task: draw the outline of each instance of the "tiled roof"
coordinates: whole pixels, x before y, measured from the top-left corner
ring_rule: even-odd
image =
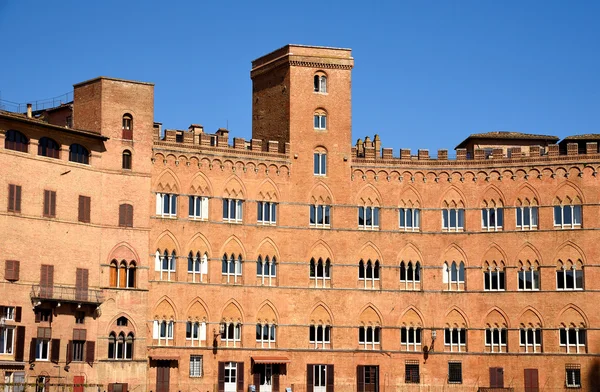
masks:
[[[582,134],[578,135],[573,135],[565,137],[561,142],[569,141],[586,140],[600,140],[600,134]]]
[[[492,132],[471,134],[455,148],[460,148],[464,147],[469,140],[474,139],[495,139],[526,140],[543,140],[552,142],[556,142],[560,139],[556,136],[548,135],[532,134],[516,132],[500,131],[494,131]]]

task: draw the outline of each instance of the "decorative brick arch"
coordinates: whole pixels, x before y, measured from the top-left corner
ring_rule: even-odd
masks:
[[[205,302],[199,297],[195,297],[190,303],[187,308],[185,312],[186,318],[189,321],[208,322],[210,319],[208,308]]]
[[[369,303],[363,307],[359,313],[358,321],[361,326],[382,326],[383,317],[377,308],[371,303]]]
[[[270,301],[266,299],[259,307],[257,312],[256,319],[257,323],[268,324],[277,324],[279,319],[279,315],[274,304]]]
[[[205,174],[201,172],[197,172],[191,180],[189,188],[189,193],[194,195],[209,196],[213,195],[211,182]]]
[[[210,244],[207,238],[201,233],[197,232],[189,241],[186,247],[187,252],[186,255],[190,251],[194,252],[194,253],[199,251],[202,254],[207,254],[210,256],[212,252]]]
[[[412,185],[408,185],[400,194],[398,203],[399,207],[410,208],[420,208],[422,205],[422,199],[418,191]]]
[[[419,250],[417,246],[412,243],[408,243],[402,248],[398,254],[397,261],[398,266],[402,261],[406,262],[411,261],[415,262],[416,261],[420,262],[421,266],[423,265],[423,259],[422,254]]]
[[[466,207],[466,198],[464,194],[460,189],[453,185],[451,185],[443,194],[440,199],[439,204],[442,208],[446,207],[457,208],[462,208]]]
[[[154,320],[172,320],[174,321],[178,319],[177,316],[176,307],[173,301],[167,296],[163,296],[162,298],[157,301],[153,311],[153,316]]]
[[[505,198],[503,192],[499,188],[494,185],[489,185],[482,193],[480,201],[480,205],[485,208],[492,208],[496,207],[499,208],[504,206],[505,202],[504,203]]]
[[[558,187],[554,193],[553,204],[584,204],[584,197],[583,193],[579,187],[575,184],[570,181],[566,181]],[[558,200],[561,203],[557,203]],[[571,203],[567,203],[568,200]]]
[[[333,195],[330,188],[322,181],[318,181],[313,187],[310,191],[308,195],[309,203],[314,204],[324,204],[329,205],[334,204],[334,200]]]
[[[334,321],[332,313],[328,306],[321,301],[313,307],[310,313],[309,323],[315,325],[333,325]]]
[[[515,201],[515,206],[537,206],[541,204],[541,197],[535,188],[528,184],[522,184],[516,192]]]
[[[464,262],[465,267],[469,265],[467,259],[466,254],[461,247],[456,244],[452,243],[443,251],[442,257],[439,264],[442,265],[446,262],[456,261],[458,264],[460,261]]]
[[[109,253],[107,260],[107,265],[113,260],[120,260],[135,261],[138,266],[140,265],[140,260],[139,256],[133,247],[129,243],[125,242],[121,242],[113,247],[113,248]]]
[[[449,309],[446,313],[444,318],[445,320],[445,326],[451,328],[468,328],[470,324],[466,315],[464,311],[454,305],[453,307]]]
[[[230,299],[223,308],[221,312],[221,321],[228,322],[244,323],[244,319],[241,305],[236,301],[234,299]]]
[[[484,323],[486,327],[491,328],[510,328],[510,323],[508,317],[505,312],[501,309],[497,307],[493,307],[486,315],[484,318]]]
[[[522,312],[519,317],[520,326],[524,328],[542,328],[544,324],[542,316],[540,312],[532,306],[528,306]]]
[[[237,236],[233,235],[226,240],[221,248],[219,255],[227,254],[229,255],[233,252],[236,256],[240,254],[245,261],[247,253],[242,243]]]
[[[225,181],[225,185],[223,189],[223,196],[229,198],[243,199],[247,193],[246,189],[242,182],[237,175],[232,175]]]
[[[171,169],[167,168],[159,175],[155,183],[154,188],[156,192],[170,193],[174,193],[176,194],[180,193],[181,187],[180,182],[177,176]]]
[[[316,259],[320,258],[333,260],[333,251],[326,242],[320,239],[316,242],[313,245],[310,249],[307,255],[306,259],[310,261],[311,257]]]
[[[269,178],[265,178],[257,188],[256,199],[262,201],[267,201],[276,202],[281,199],[280,192],[277,185]]]
[[[424,328],[424,319],[422,313],[415,307],[411,305],[406,309],[402,313],[399,319],[399,324],[404,327],[413,327]]]
[[[255,260],[257,260],[259,255],[264,257],[267,256],[271,257],[275,256],[278,261],[280,260],[280,254],[279,249],[275,243],[271,238],[267,237],[268,238],[263,239],[257,247],[256,255]]]
[[[570,303],[563,308],[558,314],[555,323],[556,327],[579,328],[586,328],[590,326],[589,321],[585,314],[577,305]]]
[[[538,265],[542,265],[542,261],[541,254],[533,244],[528,242],[523,245],[517,254],[514,265],[524,265],[525,262],[529,261],[531,265],[534,265],[534,261],[538,263]]]
[[[130,327],[129,324],[126,328],[132,332],[137,336],[137,332],[138,328],[134,318],[125,312],[120,312],[113,316],[112,318],[108,324],[106,325],[105,332],[107,336],[111,331],[115,330],[117,318],[118,319],[122,317],[123,317],[127,318],[128,322],[132,325]]]
[[[507,257],[506,254],[500,246],[495,243],[491,243],[490,245],[484,253],[482,260],[482,266],[491,266],[494,264],[498,266],[503,268],[506,264]]]
[[[376,260],[379,261],[379,265],[382,266],[383,264],[383,259],[382,254],[378,247],[377,247],[373,242],[369,241],[363,245],[358,253],[359,258],[365,261],[370,260],[374,263]]]
[[[383,199],[380,192],[371,184],[367,184],[358,192],[355,200],[356,204],[364,206],[370,206],[379,207],[383,205]]]

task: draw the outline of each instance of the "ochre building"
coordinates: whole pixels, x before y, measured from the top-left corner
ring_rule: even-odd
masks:
[[[227,128],[210,133],[195,123],[186,130],[163,129],[154,119],[153,84],[101,77],[74,85],[73,101],[54,107],[0,112],[0,218],[2,234],[0,369],[7,391],[54,391],[71,388],[76,392],[258,391],[262,392],[401,391],[598,391],[600,375],[599,254],[599,135],[573,135],[561,141],[555,136],[504,132],[472,134],[457,146],[454,159],[443,149],[434,157],[426,150],[393,152],[376,136],[351,142],[351,73],[354,63],[349,49],[287,45],[252,62],[252,140],[230,137]]]

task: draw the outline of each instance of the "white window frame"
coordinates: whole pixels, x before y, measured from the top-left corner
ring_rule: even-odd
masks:
[[[327,130],[327,114],[325,113],[314,113],[313,120],[313,125],[315,130]]]
[[[450,352],[466,352],[466,338],[467,332],[465,328],[465,341],[461,341],[461,332],[464,328],[444,328],[444,343],[445,347],[450,347]],[[446,339],[446,330],[449,330],[450,334],[450,340],[449,343]],[[457,332],[457,340],[455,343],[453,333],[455,329]],[[456,351],[453,349],[457,349]]]
[[[554,205],[553,212],[553,219],[555,228],[567,229],[571,229],[580,228],[582,224],[582,205],[578,204],[569,204],[565,205],[561,204],[562,205]],[[565,211],[566,207],[570,209],[571,217],[571,223],[565,223]],[[557,222],[557,212],[560,211],[560,222]],[[578,220],[576,223],[576,218]]]
[[[314,287],[319,289],[319,282],[321,282],[321,288],[327,287],[326,281],[330,281],[331,277],[331,262],[328,257],[324,262],[322,258],[315,260],[315,258],[311,258],[311,260],[309,263],[309,279],[314,280],[315,284]],[[322,265],[322,276],[318,276],[319,266],[319,260]],[[314,260],[314,273],[315,274],[311,275],[311,270],[312,266],[311,264]],[[329,266],[327,263],[329,260]]]
[[[381,268],[381,263],[377,260],[373,261],[369,259],[366,261],[361,259],[358,264],[359,269],[359,273],[358,280],[360,281],[364,281],[364,289],[376,289],[376,282],[380,282]],[[371,265],[371,277],[367,277],[367,271],[369,271],[368,265],[370,261]],[[363,277],[360,276],[360,270],[361,266],[359,265],[361,260],[363,263],[362,269]],[[370,282],[370,287],[368,287],[368,282]],[[375,277],[376,273],[377,270],[377,277]]]
[[[268,282],[268,286],[272,285],[273,281],[276,277],[277,271],[277,260],[276,256],[270,257],[265,255],[264,259],[260,255],[257,260],[257,277],[261,277],[261,284],[264,285],[266,280]],[[260,264],[260,273],[258,270]]]
[[[374,350],[379,349],[381,342],[381,327],[377,326],[373,326],[369,325],[370,326],[359,326],[359,344],[362,349],[369,350]],[[364,337],[361,342],[361,335],[360,331],[362,328],[364,331]],[[371,337],[369,340],[369,330]]]
[[[177,218],[177,195],[168,193],[156,193],[156,215],[165,218]]]
[[[194,378],[199,378],[203,377],[203,356],[201,355],[190,355],[190,368],[189,377]]]
[[[516,206],[516,228],[522,230],[536,230],[538,226],[539,213],[538,206],[529,206],[526,205],[522,206]],[[529,224],[525,224],[526,220],[529,220]],[[518,224],[520,220],[521,224]]]
[[[318,325],[310,325],[309,330],[309,342],[313,347],[315,349],[325,349],[330,347],[330,342],[331,338],[332,328],[330,325],[316,324]],[[319,335],[319,328],[321,332]],[[313,334],[314,338],[311,337]]]
[[[195,256],[192,252],[192,260],[191,271],[190,268],[190,256],[188,253],[188,275],[191,274],[193,283],[204,283],[206,278],[208,274],[208,257],[207,253],[200,254],[200,252],[196,252]]]
[[[227,276],[227,283],[230,283],[230,278],[233,277],[233,282],[237,284],[238,277],[242,278],[243,266],[243,261],[240,254],[237,258],[233,254],[225,260],[226,254],[222,260],[222,269],[221,267],[222,276]],[[226,263],[226,271],[223,271],[223,261],[227,262]]]
[[[202,346],[202,341],[206,341],[206,322],[194,321],[186,321],[186,341],[188,341],[192,347],[198,347]],[[188,338],[188,329],[190,336]]]
[[[507,348],[508,330],[505,328],[486,328],[484,336],[485,346],[489,348],[491,353],[507,353]],[[490,335],[488,339],[488,334]],[[494,335],[497,334],[497,336]]]
[[[369,206],[358,206],[358,228],[366,230],[379,230],[380,209],[379,207]],[[361,222],[361,217],[362,219],[362,225]]]
[[[570,328],[561,327],[559,330],[559,343],[560,347],[565,347],[567,353],[571,353],[571,348],[575,348],[577,354],[584,353],[586,352],[587,334],[585,328],[576,328],[568,327]],[[569,338],[569,333],[571,330],[575,330],[575,342],[571,342]],[[563,330],[565,330],[566,339],[565,343],[561,342],[560,333]],[[584,340],[583,344],[580,340],[580,335],[579,337],[581,331],[583,331]]]
[[[42,338],[37,338],[36,341],[36,349],[35,360],[38,361],[49,361],[50,351],[50,339]]]
[[[242,223],[243,219],[243,200],[239,199],[227,198],[223,198],[223,221],[230,223]]]
[[[3,314],[0,317],[2,317],[7,321],[14,321],[15,307],[11,306],[4,306],[2,310],[3,310]]]
[[[505,269],[497,266],[491,265],[484,269],[484,291],[506,291],[506,274]],[[496,288],[493,288],[493,283],[496,283]],[[488,288],[485,287],[487,282]]]
[[[504,218],[503,207],[490,207],[488,208],[484,208],[481,210],[482,216],[482,229],[489,231],[501,231],[503,228]],[[492,217],[494,221],[492,225],[491,223]]]
[[[256,338],[256,342],[261,344],[261,348],[270,348],[275,345],[276,339],[276,331],[277,327],[276,324],[269,324],[259,323],[256,325],[257,333],[260,328],[260,335]]]
[[[464,227],[465,209],[463,208],[442,208],[442,230],[450,232],[454,232],[463,231]],[[456,224],[452,225],[452,219],[454,217],[455,223]]]
[[[14,354],[15,328],[10,326],[4,326],[0,328],[0,355],[9,355]]]
[[[400,343],[402,348],[406,351],[410,351],[417,352],[421,351],[422,339],[422,328],[418,327],[407,327],[405,326],[401,328],[400,335]],[[405,341],[402,340],[402,330],[406,331],[405,332]]]
[[[153,339],[158,341],[159,346],[163,345],[167,346],[171,344],[168,344],[173,341],[174,331],[174,323],[172,320],[166,321],[168,320],[154,320],[153,325]]]
[[[577,271],[581,271],[582,275],[582,284],[584,283],[585,279],[583,268],[577,270],[577,265],[573,264],[569,269],[564,264],[558,269],[556,271],[556,287],[557,291],[580,291],[584,289],[584,287],[577,287]],[[568,269],[572,270],[573,288],[568,288],[567,281],[568,277],[567,272]],[[562,272],[563,277],[563,281],[564,287],[559,289],[558,280],[558,275]]]
[[[313,364],[311,370],[313,373],[313,387],[314,387],[313,391],[309,391],[307,392],[321,391],[325,391],[327,384],[327,377],[328,365],[322,364]]]
[[[579,368],[566,368],[565,371],[565,384],[567,388],[581,388],[581,369]],[[579,378],[580,382],[578,384],[575,380],[575,376],[576,372],[579,373]]]
[[[327,76],[325,75],[316,74],[313,78],[313,84],[314,86],[313,89],[315,93],[326,94],[327,94]],[[314,78],[318,78],[317,85],[314,85]]]
[[[169,256],[168,252],[165,257],[165,253],[159,255],[159,267],[158,271],[160,272],[160,281],[172,281],[176,279],[176,273],[177,255],[173,250]],[[175,278],[172,280],[171,278]]]
[[[404,283],[404,289],[406,290],[410,289],[413,290],[417,290],[417,284],[420,285],[421,281],[422,268],[419,261],[414,261],[410,260],[406,262],[402,260],[399,267],[400,271],[399,270],[400,283]],[[402,267],[404,263],[405,276],[402,280]],[[408,275],[409,270],[412,271],[412,279],[409,279]],[[418,279],[416,276],[418,270]],[[410,284],[413,287],[409,287]],[[410,263],[410,268],[408,267]]]
[[[310,227],[323,228],[331,228],[331,206],[327,205],[310,205],[309,212],[309,223]],[[314,210],[314,223],[310,221],[313,214]],[[319,212],[321,215],[321,219],[319,222]]]
[[[400,207],[399,210],[399,229],[405,231],[419,231],[420,223],[420,209],[416,208],[404,208]]]
[[[241,345],[241,330],[242,324],[240,323],[223,322],[220,324],[224,325],[224,329],[221,335],[221,341],[224,342],[226,347],[237,347],[239,342]],[[234,327],[232,332],[229,328],[231,324]],[[229,335],[233,334],[233,336]]]
[[[313,157],[313,174],[316,176],[326,176],[327,174],[327,153],[325,152],[314,152]]]
[[[449,291],[464,291],[465,281],[465,266],[463,261],[458,262],[454,261],[451,262],[445,261],[443,265],[443,272],[442,270],[443,281]],[[456,268],[456,277],[453,277],[453,273],[452,268],[454,265]],[[463,275],[461,280],[461,266],[462,268],[462,275]]]
[[[238,372],[238,366],[237,362],[225,362],[224,369],[224,377],[225,391],[228,391],[227,387],[229,386],[237,388]]]
[[[531,352],[536,353],[541,353],[541,329],[537,328],[520,328],[519,332],[520,342],[520,347],[524,347],[525,352],[527,353]],[[536,334],[537,334],[539,331],[540,335],[539,339],[536,338]],[[530,341],[529,337],[530,332],[533,337]],[[522,338],[524,334],[524,339]]]
[[[518,271],[518,286],[519,284],[518,291],[540,291],[540,271],[532,265],[528,269],[525,265]],[[527,288],[527,278],[528,274],[531,281],[531,288]],[[524,287],[521,287],[521,280],[519,275],[523,274],[524,280],[523,278]]]
[[[189,204],[189,218],[195,220],[208,220],[209,205],[209,201],[208,197],[202,196],[191,196],[191,194],[188,198]]]
[[[265,225],[276,225],[277,207],[277,203],[273,202],[261,201],[257,201],[257,223]]]

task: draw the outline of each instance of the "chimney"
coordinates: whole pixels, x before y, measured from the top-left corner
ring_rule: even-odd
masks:
[[[33,104],[29,103],[27,105],[27,118],[32,118],[32,105]]]

